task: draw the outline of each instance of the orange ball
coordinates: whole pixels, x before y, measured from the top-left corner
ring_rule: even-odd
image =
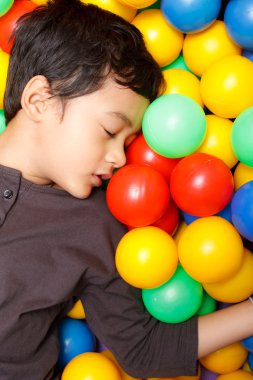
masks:
[[[72,309],[67,313],[67,317],[68,316],[75,319],[85,319],[85,313],[81,300],[78,300],[74,305]]]
[[[224,22],[217,19],[210,27],[200,32],[186,35],[183,46],[183,53],[184,59],[186,64],[193,73],[199,76],[201,76],[206,69],[213,63],[224,57],[237,54],[240,55],[242,50],[238,45],[236,45],[228,35],[226,29]]]
[[[222,375],[219,375],[216,380],[253,380],[253,375],[250,373],[243,370],[239,370],[237,371]]]
[[[88,353],[80,354],[71,360],[64,369],[62,375],[61,380],[102,380],[122,380],[118,369],[112,361],[103,355],[99,353]]]
[[[246,58],[238,55],[233,55],[221,59],[215,62],[206,69],[201,77],[200,88],[201,95],[204,103],[211,112],[218,116],[226,118],[235,118],[244,110],[249,107],[253,106],[253,62]]]
[[[246,183],[253,180],[253,167],[250,167],[246,165],[241,162],[240,161],[236,168],[234,172],[234,180],[235,190],[238,190],[239,188],[240,187]]]
[[[242,367],[247,358],[248,353],[246,349],[239,343],[235,343],[214,352],[200,359],[200,363],[209,370],[219,374],[226,374],[237,370]]]
[[[244,249],[241,237],[235,228],[226,219],[216,216],[210,216],[197,219],[187,226],[180,237],[178,244],[178,252],[179,260],[187,273],[196,280],[202,283],[212,283],[226,280],[237,272],[242,264],[244,253]]]
[[[198,78],[193,74],[186,70],[178,69],[169,69],[162,72],[166,83],[166,89],[163,95],[168,94],[180,94],[188,96],[194,100],[202,107],[204,106],[200,93],[200,82]]]
[[[164,231],[157,227],[150,226],[146,227],[136,228],[126,233],[120,241],[116,250],[115,260],[117,269],[119,273],[126,282],[138,288],[146,289],[160,286],[168,280],[174,273],[177,267],[178,261],[176,245],[172,237]]]
[[[228,303],[237,303],[242,301],[246,299],[253,294],[253,281],[252,277],[253,273],[253,254],[249,250],[245,249],[245,253],[243,259],[241,267],[239,269],[233,276],[226,280],[221,282],[209,284],[203,284],[204,288],[209,295],[217,300]]]
[[[121,377],[122,380],[141,380],[140,378],[136,378],[131,376],[124,371],[119,364],[112,352],[108,350],[106,350],[101,353],[103,355],[112,361],[117,367],[120,373]]]
[[[167,22],[160,9],[150,9],[141,12],[136,16],[132,22],[141,32],[143,35],[145,42],[147,48],[153,57],[158,63],[161,67],[169,64],[175,60],[179,55],[182,49],[183,43],[184,38],[182,33],[176,30]]]

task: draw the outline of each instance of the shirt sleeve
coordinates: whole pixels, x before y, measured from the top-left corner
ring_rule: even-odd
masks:
[[[96,257],[95,264],[89,266],[85,273],[84,286],[80,297],[84,306],[87,321],[91,329],[98,339],[112,351],[122,368],[133,377],[145,378],[150,377],[163,377],[185,375],[196,375],[198,362],[197,361],[198,339],[197,316],[181,323],[171,324],[161,322],[152,317],[146,310],[142,301],[141,290],[133,287],[126,283],[120,276],[115,267],[114,257],[117,245],[122,236],[127,232],[125,227],[118,222],[108,213],[106,218],[104,214],[101,223],[101,216],[89,233],[97,230],[96,235],[92,237],[96,243],[94,248]],[[89,249],[93,249],[91,244]]]

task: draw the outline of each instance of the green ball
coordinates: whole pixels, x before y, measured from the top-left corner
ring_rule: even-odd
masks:
[[[196,315],[200,316],[214,312],[217,308],[217,303],[215,299],[213,298],[203,290],[203,295],[202,302],[199,309],[197,311]]]
[[[236,156],[240,162],[248,166],[253,167],[253,148],[252,150],[253,144],[253,107],[249,107],[238,115],[233,124],[231,137],[232,143],[232,147]]]
[[[0,135],[6,128],[6,122],[4,114],[4,112],[1,108],[0,111]]]
[[[191,71],[186,64],[182,53],[180,53],[176,60],[175,60],[171,63],[161,68],[163,69],[160,70],[164,71],[170,69],[182,69],[191,72]]]
[[[204,140],[206,133],[206,118],[203,110],[198,103],[189,97],[181,94],[168,94],[160,97],[151,103],[145,112],[143,119],[143,134],[147,143],[154,151],[163,156],[170,158],[179,158],[189,155],[197,150]]]
[[[12,6],[14,2],[14,0],[1,0],[0,3],[0,17],[1,17],[9,11],[9,10]]]
[[[162,286],[150,289],[142,289],[142,295],[143,303],[150,314],[155,318],[163,322],[170,323],[179,323],[189,319],[196,313],[200,306],[202,301],[203,290],[202,285],[187,274],[180,264],[173,276],[164,284]]]

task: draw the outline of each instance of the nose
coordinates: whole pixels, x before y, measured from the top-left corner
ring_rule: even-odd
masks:
[[[126,157],[125,153],[124,146],[120,146],[115,144],[115,146],[111,147],[111,148],[107,153],[106,157],[106,161],[110,163],[115,167],[113,168],[119,168],[125,165],[126,161]]]

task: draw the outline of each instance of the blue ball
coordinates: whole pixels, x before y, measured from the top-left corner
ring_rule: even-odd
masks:
[[[176,29],[184,33],[198,32],[207,28],[215,21],[219,14],[220,9],[222,1],[220,0],[161,0],[161,9],[165,17],[172,26]]]
[[[76,319],[68,318],[64,318],[60,323],[58,327],[59,338],[60,348],[59,356],[57,365],[61,371],[68,363],[71,360],[78,355],[82,353],[89,352],[94,352],[96,345],[96,340],[94,335],[90,329],[85,321]]]
[[[250,369],[253,370],[253,353],[250,352],[248,356],[248,359],[247,359]]]
[[[246,348],[246,350],[252,353],[253,353],[253,336],[251,336],[241,341],[242,345]]]
[[[252,15],[253,11],[253,0],[230,0],[225,10],[224,16],[224,20],[227,32],[232,39],[240,46],[245,49],[253,50],[253,19]]]
[[[216,214],[215,215],[219,216],[225,219],[231,223],[232,223],[231,208],[231,201],[226,207]],[[199,218],[198,216],[194,216],[185,212],[182,211],[182,215],[184,220],[188,225],[192,223],[195,220]]]
[[[242,56],[246,57],[247,58],[253,62],[253,51],[252,51],[245,49],[242,51]]]
[[[235,193],[232,199],[231,206],[231,210],[232,220],[233,224],[240,234],[248,240],[253,242],[253,201],[252,203],[253,195],[253,180],[245,184],[238,189]]]

